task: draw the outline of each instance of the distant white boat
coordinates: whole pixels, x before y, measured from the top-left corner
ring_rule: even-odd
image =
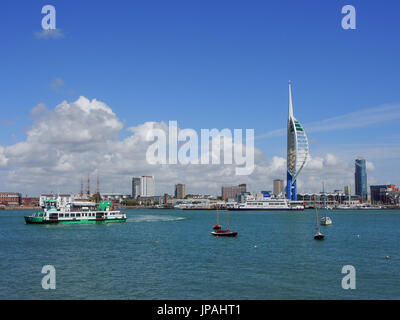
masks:
[[[332,221],[330,217],[322,217],[320,221],[320,224],[326,226],[332,224]]]
[[[245,201],[240,203],[234,204],[228,204],[227,207],[228,210],[238,211],[242,210],[243,211],[251,210],[268,211],[304,211],[304,206],[303,202],[290,200],[283,198],[273,198],[271,197],[257,198],[253,196],[247,196]]]

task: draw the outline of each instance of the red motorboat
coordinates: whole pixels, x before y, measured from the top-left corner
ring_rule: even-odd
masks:
[[[233,237],[237,236],[238,232],[237,231],[223,230],[217,230],[210,233],[213,234],[211,235],[218,236]]]
[[[229,228],[229,215],[227,211],[227,219],[228,229],[226,230],[222,230],[221,225],[219,225],[218,209],[217,211],[217,224],[215,224],[213,228],[214,230],[211,234],[218,237],[220,236],[229,237],[233,237],[237,236],[238,232],[236,231],[230,231]]]

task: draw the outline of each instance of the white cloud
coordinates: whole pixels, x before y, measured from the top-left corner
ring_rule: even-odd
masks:
[[[50,86],[53,90],[57,91],[61,90],[59,89],[64,86],[64,82],[61,78],[57,78],[53,80],[50,84]]]
[[[334,155],[329,153],[325,155],[324,161],[324,165],[329,167],[333,167],[337,165],[339,161],[339,159]]]
[[[366,161],[366,167],[367,171],[374,171],[375,169],[375,167],[373,163],[369,161]]]
[[[172,192],[175,183],[186,183],[188,192],[219,194],[221,186],[247,183],[249,191],[258,191],[272,188],[272,181],[277,178],[286,179],[286,158],[275,156],[268,160],[259,149],[255,149],[255,170],[250,176],[236,176],[235,171],[236,165],[198,165],[194,164],[184,165],[150,165],[146,160],[146,150],[151,143],[146,140],[149,131],[155,128],[167,131],[169,126],[164,122],[146,122],[126,129],[132,134],[122,140],[118,139],[119,134],[123,128],[123,124],[108,105],[95,99],[89,100],[83,96],[73,102],[64,101],[53,109],[49,109],[43,104],[36,105],[31,111],[33,125],[27,132],[27,140],[5,147],[0,146],[0,168],[7,171],[8,177],[2,188],[7,188],[34,195],[46,192],[79,192],[81,178],[91,173],[93,181],[99,172],[102,192],[118,192],[131,193],[131,176],[151,174],[155,176],[157,193]],[[299,178],[299,191],[304,192],[321,190],[323,180],[327,189],[336,189],[352,181],[354,167],[332,154],[328,154],[324,157],[312,157]],[[373,163],[367,164],[372,169]]]
[[[39,116],[48,111],[48,110],[45,104],[43,103],[39,103],[39,104],[32,108],[30,112],[30,113],[32,117],[36,117]]]
[[[0,168],[5,167],[6,167],[6,166],[8,162],[8,161],[4,154],[4,149],[1,145],[0,147]]]
[[[35,37],[39,39],[57,39],[64,38],[64,35],[61,29],[57,28],[55,29],[50,29],[46,30],[44,29],[39,32],[34,32]]]

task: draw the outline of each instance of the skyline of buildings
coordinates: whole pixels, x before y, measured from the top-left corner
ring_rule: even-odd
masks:
[[[324,201],[328,204],[348,204],[355,205],[365,203],[369,203],[373,205],[398,205],[400,196],[400,188],[393,184],[388,184],[384,185],[369,185],[370,193],[366,192],[367,200],[365,200],[365,192],[361,195],[356,194],[352,194],[350,185],[344,186],[343,191],[339,190],[335,190],[332,192],[321,191],[316,193],[298,193],[298,200],[309,204],[315,199],[320,205]],[[141,203],[147,204],[152,203],[167,204],[168,199],[173,200],[185,199],[186,193],[186,184],[174,184],[174,196],[169,196],[166,192],[163,196],[149,195],[139,195],[143,190],[149,194],[154,193],[155,185],[153,176],[132,177],[132,195],[120,193],[100,193],[101,199],[119,202],[134,199]],[[72,194],[63,194],[57,193],[43,194],[39,197],[23,197],[21,193],[13,192],[0,192],[0,208],[21,206],[32,207],[44,204],[42,200],[56,198],[60,205],[82,198],[80,193]],[[241,184],[236,186],[225,186],[221,187],[221,196],[215,195],[216,196],[196,194],[194,195],[190,194],[190,199],[220,199],[223,201],[242,201],[245,195],[254,194],[247,191],[247,184]],[[273,179],[274,190],[273,193],[276,196],[283,196],[281,191],[285,191],[283,179]],[[83,194],[83,199],[92,199],[97,192],[90,195]],[[357,158],[358,161],[357,168],[363,168],[363,159]],[[270,193],[270,191],[255,192],[261,194]],[[360,177],[357,173],[355,180]],[[135,192],[140,193],[136,197]]]

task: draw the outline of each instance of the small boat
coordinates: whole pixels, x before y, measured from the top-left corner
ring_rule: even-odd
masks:
[[[220,236],[227,237],[233,237],[237,236],[238,232],[236,231],[230,231],[229,228],[229,215],[227,210],[227,219],[228,229],[226,230],[222,230],[221,226],[217,223],[218,224],[214,225],[214,230],[211,234],[218,237]],[[218,228],[219,226],[219,229],[215,229],[216,227]],[[218,218],[218,213],[217,216]]]
[[[223,230],[217,230],[212,232],[211,231],[212,235],[217,236],[234,237],[237,236],[238,232],[237,231]]]
[[[329,208],[326,204],[326,199],[325,194],[324,183],[323,185],[323,189],[324,201],[325,217],[322,217],[320,223],[321,225],[326,226],[331,225],[332,223],[332,221],[330,217],[328,217],[326,211],[333,208]]]
[[[314,239],[317,240],[323,240],[324,238],[324,233],[323,235],[320,231],[316,231],[318,232],[314,235]]]
[[[316,216],[317,228],[317,232],[314,236],[314,239],[317,240],[323,240],[325,236],[320,231],[319,225],[318,222],[319,222],[318,215],[318,209],[316,204],[316,200],[315,203]]]
[[[331,225],[332,223],[332,221],[330,217],[324,216],[326,217],[321,218],[320,223],[321,225],[326,226]]]

